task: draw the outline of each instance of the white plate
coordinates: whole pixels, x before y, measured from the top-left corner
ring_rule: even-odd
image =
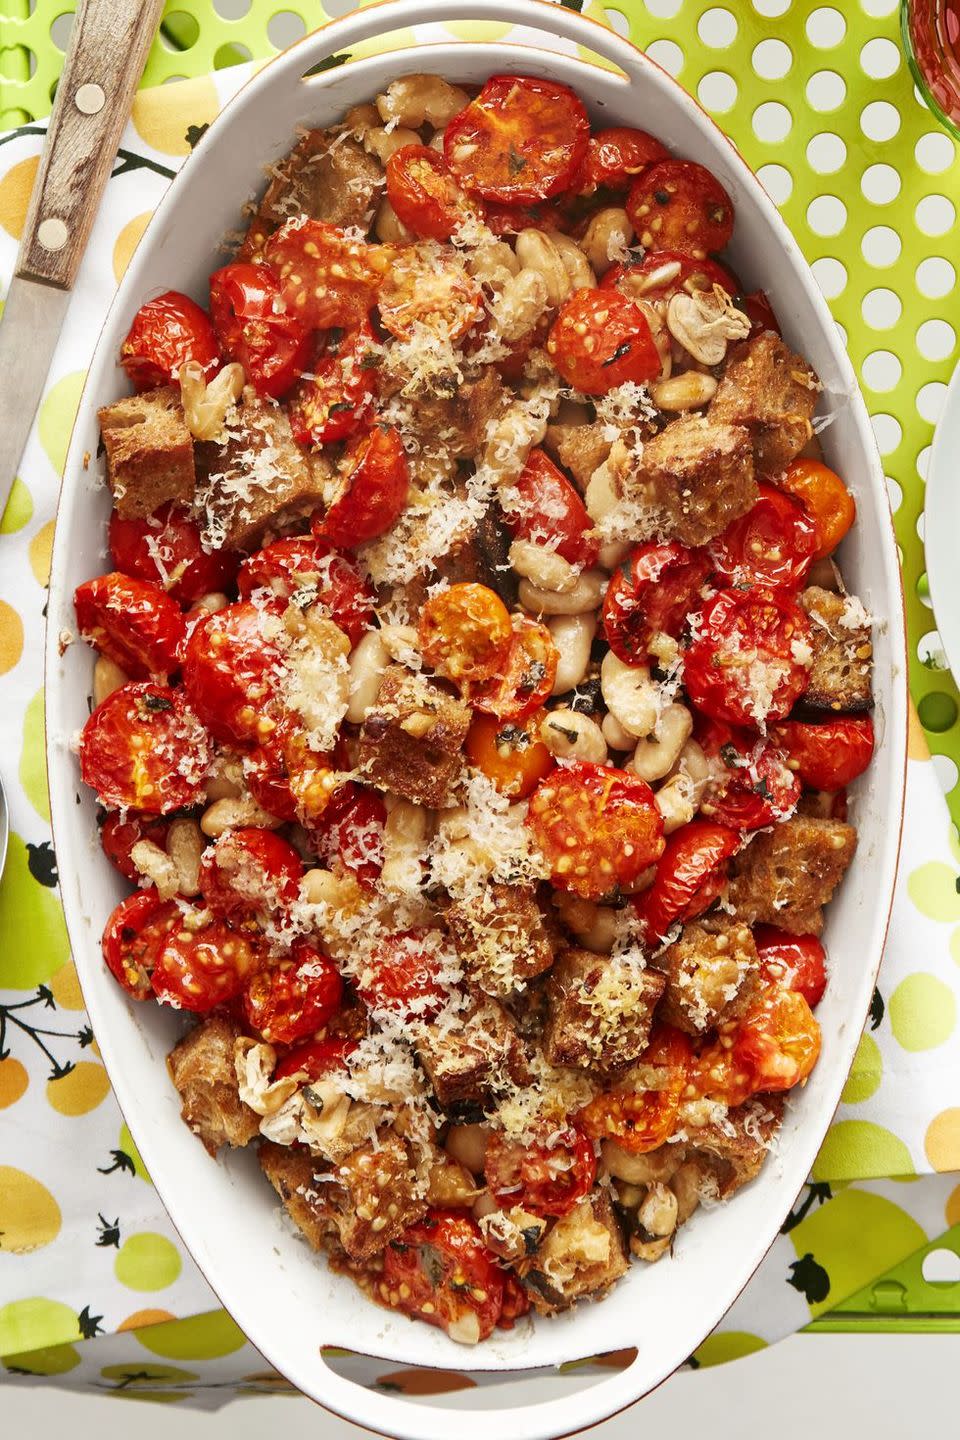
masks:
[[[670,1374],[714,1327],[761,1260],[811,1167],[841,1092],[869,1004],[886,929],[898,851],[905,765],[906,695],[901,587],[883,474],[865,407],[824,299],[778,213],[732,145],[672,79],[627,42],[567,9],[533,0],[504,0],[497,17],[598,51],[619,69],[599,69],[577,56],[512,44],[449,41],[365,59],[306,78],[318,61],[392,27],[475,18],[484,8],[470,0],[399,0],[395,5],[367,7],[305,40],[263,69],[225,110],[173,183],[124,277],[92,362],[67,462],[52,565],[47,652],[47,713],[52,810],[66,918],[88,1008],[122,1109],[167,1208],[208,1281],[254,1343],[301,1391],[374,1430],[426,1440],[555,1436],[596,1422],[634,1400]],[[439,1331],[375,1307],[316,1258],[279,1218],[276,1198],[249,1152],[231,1152],[215,1164],[184,1125],[163,1061],[180,1028],[175,1013],[130,1002],[103,967],[98,940],[109,911],[127,889],[96,845],[95,798],[81,787],[69,742],[87,718],[93,660],[82,644],[58,654],[57,636],[72,625],[74,586],[105,569],[109,496],[95,465],[84,471],[83,452],[98,453],[97,408],[119,392],[116,352],[137,308],[150,295],[172,286],[203,298],[219,240],[236,226],[241,202],[259,185],[263,166],[288,150],[298,123],[331,124],[351,105],[371,98],[397,76],[420,69],[471,83],[507,70],[556,78],[582,93],[596,122],[641,125],[717,173],[735,201],[738,220],[730,259],[741,275],[770,294],[788,340],[809,358],[824,382],[821,412],[834,418],[822,437],[828,457],[856,496],[860,522],[843,547],[848,583],[886,623],[875,636],[878,749],[872,768],[855,787],[854,812],[861,831],[858,853],[828,916],[831,980],[819,1013],[824,1035],[823,1056],[806,1088],[788,1108],[778,1152],[733,1203],[698,1214],[680,1234],[674,1257],[650,1268],[636,1264],[607,1300],[498,1336],[473,1352],[457,1346]],[[320,1355],[321,1345],[345,1346],[400,1363],[509,1371],[563,1362],[635,1344],[639,1355],[625,1371],[547,1403],[490,1414],[419,1405],[359,1387],[331,1371]]]
[[[954,675],[960,675],[960,364],[949,383],[935,431],[926,482],[924,505],[924,542],[927,576],[936,625],[946,659]]]

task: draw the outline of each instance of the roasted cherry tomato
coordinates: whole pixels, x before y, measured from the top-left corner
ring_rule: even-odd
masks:
[[[352,239],[336,226],[314,219],[296,219],[285,224],[268,240],[265,250],[266,259],[278,276],[280,293],[290,316],[309,329],[325,330],[337,325],[353,330],[366,319],[376,299],[377,286],[388,268],[392,257],[391,248]]]
[[[277,728],[264,741],[245,754],[243,760],[244,780],[255,801],[272,814],[284,820],[293,821],[297,819],[297,803],[291,787],[284,751],[284,740],[288,724],[281,720]]]
[[[594,525],[580,496],[573,485],[542,449],[535,449],[531,453],[523,470],[514,485],[501,490],[501,499],[507,523],[515,537],[544,545],[575,566],[590,566],[595,562],[600,548]]]
[[[187,642],[183,668],[184,688],[192,706],[215,738],[225,743],[245,747],[266,740],[276,727],[270,712],[277,708],[276,689],[283,668],[282,655],[268,635],[267,616],[249,601],[229,605],[199,622]]]
[[[353,548],[381,535],[393,525],[403,510],[409,493],[410,475],[403,444],[397,429],[377,425],[370,433],[353,442],[344,460],[336,494],[323,516],[315,515],[312,523],[314,534],[344,548]]]
[[[614,654],[627,665],[644,665],[649,661],[651,641],[656,633],[665,633],[675,638],[679,635],[690,612],[698,608],[701,590],[709,572],[709,562],[703,550],[691,550],[677,542],[650,543],[637,546],[610,579],[601,612],[603,633]]]
[[[437,672],[459,685],[481,683],[500,673],[513,636],[510,616],[503,602],[494,591],[481,584],[469,582],[456,584],[428,599],[421,610],[418,627],[419,646],[425,662]]]
[[[712,764],[712,773],[699,808],[705,817],[732,828],[747,831],[759,829],[784,821],[793,813],[801,792],[800,784],[787,765],[784,750],[752,732],[739,731],[722,722],[708,721],[697,727],[696,739]]]
[[[787,763],[805,788],[830,791],[842,790],[867,769],[873,754],[875,737],[872,719],[865,717],[840,717],[813,724],[789,720],[776,728],[775,738],[787,753]]]
[[[241,557],[229,549],[204,550],[199,526],[183,508],[167,504],[147,519],[121,517],[116,510],[112,512],[109,525],[109,544],[116,568],[126,575],[156,584],[185,606],[206,594],[228,590],[235,578]]]
[[[377,943],[371,955],[366,958],[363,970],[357,979],[357,992],[369,1008],[388,1012],[407,1020],[429,1020],[435,1017],[443,1007],[446,993],[440,979],[441,960],[429,931],[409,930],[386,936]]]
[[[410,143],[391,154],[386,167],[387,197],[399,219],[416,235],[443,241],[449,239],[466,218],[478,214],[477,202],[468,196],[448,171],[443,157],[434,148]]]
[[[645,383],[660,374],[661,362],[645,313],[634,303],[615,289],[603,290],[586,288],[576,290],[561,308],[550,332],[546,348],[551,360],[563,379],[573,387],[587,394],[602,394],[626,382]]]
[[[714,822],[696,819],[669,835],[657,868],[653,883],[633,901],[635,910],[649,941],[663,941],[674,925],[694,919],[710,907],[721,893],[729,859],[740,847],[740,837],[735,830]]]
[[[284,601],[301,589],[316,590],[316,600],[328,609],[333,620],[355,646],[370,626],[373,615],[374,594],[353,563],[324,540],[308,535],[298,535],[275,541],[244,560],[236,579],[240,599],[247,599],[257,590],[265,589]]]
[[[648,1152],[664,1144],[677,1127],[680,1102],[687,1084],[692,1062],[692,1044],[686,1035],[668,1025],[658,1025],[647,1048],[630,1072],[631,1090],[616,1089],[597,1096],[579,1115],[579,1121],[588,1135],[595,1139],[611,1139],[628,1152],[636,1154]]]
[[[257,972],[249,983],[243,995],[244,1016],[252,1029],[270,1044],[292,1045],[325,1026],[339,1007],[343,991],[343,982],[333,962],[312,944],[305,940],[297,940],[291,948],[289,957]]]
[[[129,880],[137,884],[142,875],[131,858],[132,848],[141,841],[148,840],[164,849],[169,822],[154,816],[139,816],[128,811],[123,813],[112,813],[106,816],[100,828],[100,840],[104,853],[117,870]]]
[[[557,768],[539,785],[530,800],[527,820],[535,841],[550,866],[553,887],[596,901],[619,890],[629,890],[646,868],[657,861],[664,851],[662,819],[649,786],[641,779],[623,771],[583,762],[573,762]]]
[[[203,1013],[240,995],[253,975],[265,962],[258,944],[250,937],[232,928],[219,918],[203,920],[204,912],[195,911],[187,914],[179,914],[158,947],[151,977],[152,990],[160,1001],[180,1009]]]
[[[571,228],[569,218],[557,203],[548,202],[525,205],[504,205],[488,204],[486,208],[486,225],[497,237],[514,236],[524,229],[535,228],[548,232],[566,232]]]
[[[321,338],[307,377],[301,379],[289,398],[288,411],[294,437],[303,447],[316,448],[349,437],[373,424],[374,403],[378,390],[379,360],[375,338],[368,322],[365,318],[357,329],[350,332],[334,329],[326,331]]]
[[[462,1343],[478,1343],[491,1335],[503,1309],[504,1277],[491,1252],[485,1247],[478,1225],[468,1211],[433,1209],[388,1246],[384,1253],[382,1277],[376,1282],[375,1293],[382,1304],[435,1325]]]
[[[766,331],[771,331],[780,335],[780,325],[765,290],[759,290],[739,296],[737,302],[738,306],[748,317],[751,323],[751,338]]]
[[[570,88],[548,80],[518,76],[492,76],[471,103],[448,123],[444,133],[444,154],[451,173],[468,189],[491,201],[514,205],[542,201],[568,188],[586,152],[591,127],[583,104]]]
[[[494,1131],[487,1146],[484,1169],[487,1184],[496,1201],[506,1210],[517,1205],[539,1217],[563,1217],[592,1189],[597,1169],[593,1143],[575,1126],[571,1126],[547,1145],[510,1143],[500,1132]]]
[[[168,927],[180,917],[174,901],[161,901],[155,889],[150,888],[130,894],[118,904],[109,918],[102,937],[102,951],[106,965],[123,989],[135,999],[144,1000],[152,994],[150,979],[156,958]]]
[[[760,587],[722,590],[704,604],[697,630],[685,654],[684,684],[692,704],[712,718],[753,728],[784,718],[807,688],[811,659],[809,622],[803,610],[789,594]]]
[[[88,718],[80,738],[79,754],[82,779],[109,809],[133,809],[149,815],[160,815],[199,803],[205,796],[203,778],[210,761],[209,743],[202,725],[186,704],[182,692],[153,682],[134,682],[114,690]]]
[[[731,238],[734,226],[734,208],[729,195],[717,179],[703,166],[695,162],[669,159],[654,165],[644,171],[631,188],[626,201],[627,213],[641,245],[648,249],[674,249],[701,258],[723,249]]]
[[[113,571],[81,584],[75,591],[74,601],[79,631],[82,637],[134,679],[170,675],[179,669],[186,628],[180,606],[156,585]]]
[[[816,558],[824,558],[834,551],[851,528],[856,518],[856,506],[852,496],[838,475],[819,461],[801,458],[793,460],[780,480],[782,487],[802,501],[812,519],[816,535]]]
[[[262,395],[274,398],[284,395],[308,365],[310,357],[310,335],[304,318],[283,301],[276,276],[267,265],[232,263],[210,276],[211,315],[225,352],[243,366],[247,381]]]
[[[754,937],[763,972],[770,980],[802,995],[812,1010],[816,1008],[823,996],[827,983],[825,950],[819,939],[812,935],[797,936],[763,924],[754,928]]]
[[[821,1045],[821,1030],[808,1002],[799,991],[773,984],[763,987],[762,998],[751,1006],[736,1027],[732,1048],[740,1063],[752,1073],[754,1092],[777,1092],[790,1089],[807,1079],[819,1056]]]
[[[188,296],[171,290],[145,303],[138,311],[120,350],[120,361],[130,380],[139,392],[178,382],[180,367],[189,361],[197,362],[208,376],[218,366],[220,353],[216,335],[208,314]]]
[[[600,283],[601,288],[618,288],[631,299],[642,297],[650,301],[666,301],[683,289],[689,293],[711,289],[717,284],[732,297],[738,293],[739,283],[731,272],[711,258],[701,258],[676,250],[651,250],[639,261],[628,264],[616,264],[606,271]]]
[[[669,151],[656,139],[644,131],[628,127],[613,127],[595,132],[590,139],[576,179],[576,188],[579,194],[588,194],[601,187],[624,192],[644,170],[653,163],[669,159]]]
[[[474,716],[465,744],[466,754],[471,764],[483,772],[492,782],[498,791],[515,801],[527,798],[543,778],[553,770],[555,764],[552,754],[539,738],[541,721],[550,717],[544,711],[537,711],[524,719],[517,721],[502,721],[494,716],[479,713]]]
[[[764,482],[760,482],[758,499],[747,513],[731,523],[709,548],[714,568],[725,584],[738,586],[755,584],[774,589],[798,590],[803,585],[817,549],[816,531],[805,506],[791,495]]]
[[[320,828],[312,829],[312,837],[317,845],[320,858],[346,869],[366,888],[373,888],[381,873],[384,861],[384,830],[387,812],[382,797],[375,791],[349,780],[334,791],[320,819]]]
[[[500,669],[490,680],[469,685],[466,697],[474,707],[503,721],[519,721],[543,705],[552,693],[559,660],[559,653],[549,630],[538,622],[521,617],[514,624],[513,633]]]
[[[296,818],[312,833],[323,817],[341,781],[329,755],[315,751],[309,743],[309,738],[298,723],[288,724],[281,722],[278,737],[290,794],[293,798]]]
[[[463,337],[478,321],[484,313],[483,293],[480,284],[471,277],[460,260],[451,255],[438,257],[411,246],[399,252],[378,292],[378,313],[383,326],[399,340],[412,342],[414,346],[447,346]]]
[[[298,854],[288,842],[269,830],[257,827],[244,827],[228,830],[203,852],[200,869],[200,889],[208,908],[216,915],[236,922],[256,918],[266,921],[280,918],[288,907],[298,899],[303,864]]]
[[[346,1070],[349,1055],[356,1050],[358,1042],[340,1037],[326,1037],[322,1040],[308,1042],[294,1048],[278,1062],[273,1075],[274,1081],[301,1075],[308,1085],[334,1071]]]
[[[712,1099],[734,1108],[744,1103],[757,1089],[753,1067],[732,1043],[737,1031],[737,1021],[721,1023],[717,1036],[702,1046],[693,1063],[690,1075],[691,1087],[697,1096]]]

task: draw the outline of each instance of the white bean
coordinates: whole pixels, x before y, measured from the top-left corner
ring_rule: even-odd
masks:
[[[595,288],[597,283],[596,276],[586,256],[580,246],[568,236],[558,232],[550,237],[559,255],[568,277],[572,291],[584,288]]]
[[[678,1202],[677,1197],[669,1187],[658,1181],[651,1185],[645,1198],[638,1210],[639,1223],[648,1234],[657,1237],[665,1237],[673,1234],[677,1225]]]
[[[548,304],[554,308],[559,307],[572,291],[572,284],[559,250],[552,238],[537,228],[526,228],[518,233],[515,244],[516,254],[522,266],[540,274],[545,284]]]
[[[263,808],[248,793],[235,797],[226,797],[215,801],[203,812],[199,826],[205,835],[215,838],[232,828],[252,826],[273,829],[279,828],[283,823],[282,819]]]
[[[408,243],[414,239],[413,234],[396,214],[391,203],[388,199],[383,199],[378,207],[374,224],[374,231],[378,239],[383,243]]]
[[[607,708],[625,730],[639,739],[648,736],[655,728],[659,712],[657,687],[651,680],[647,666],[628,666],[616,656],[613,651],[609,651],[601,664],[601,691]]]
[[[578,615],[597,610],[609,580],[604,572],[597,570],[583,571],[572,590],[564,594],[549,592],[533,585],[529,580],[521,579],[519,587],[519,599],[522,606],[533,614],[558,615]]]
[[[385,166],[392,155],[398,150],[406,146],[420,144],[420,138],[417,131],[398,126],[392,130],[374,129],[367,130],[363,137],[363,146],[368,153],[372,154]]]
[[[163,848],[151,840],[141,839],[131,848],[130,859],[140,875],[150,880],[155,887],[160,898],[166,900],[173,898],[179,891],[179,874],[176,864]]]
[[[621,752],[632,751],[637,743],[636,737],[625,730],[613,714],[609,713],[604,716],[601,727],[605,738],[611,749]]]
[[[610,573],[618,567],[629,553],[632,548],[632,543],[628,541],[610,541],[600,547],[598,554],[598,564],[601,568]]]
[[[667,1146],[651,1152],[635,1154],[624,1149],[613,1140],[603,1140],[601,1146],[601,1171],[633,1185],[645,1185],[667,1180],[680,1164],[679,1146]]]
[[[570,593],[577,584],[579,572],[556,551],[524,539],[516,539],[511,544],[508,556],[509,562],[514,571],[540,589],[562,594]]]
[[[570,758],[597,764],[604,764],[608,757],[607,746],[600,727],[592,718],[569,708],[562,707],[546,713],[540,725],[540,737],[551,753],[561,758]]]
[[[380,882],[385,891],[403,894],[419,892],[422,876],[422,861],[429,824],[429,814],[421,805],[398,799],[387,814],[383,835],[384,859]]]
[[[99,706],[109,695],[122,686],[128,683],[130,677],[116,663],[105,656],[100,655],[95,663],[93,675],[93,699],[95,707]]]
[[[466,92],[437,75],[417,73],[398,78],[390,84],[385,93],[376,97],[376,107],[384,123],[394,122],[417,130],[425,121],[437,128],[444,128],[452,118],[469,104],[469,97]]]
[[[640,740],[625,768],[649,783],[662,779],[673,769],[685,744],[692,732],[692,715],[685,705],[673,702],[663,710],[652,735]]]
[[[555,892],[554,902],[564,923],[571,931],[583,947],[596,953],[610,954],[622,931],[620,912],[612,908],[598,905],[565,892]]]
[[[547,623],[559,655],[556,677],[552,691],[553,695],[563,694],[577,687],[585,678],[590,662],[591,647],[597,628],[597,619],[594,613],[587,612],[581,614],[553,616]]]
[[[227,798],[235,798],[242,794],[245,788],[243,763],[240,759],[225,755],[218,755],[214,760],[204,783],[206,798],[211,802]]]
[[[166,850],[176,869],[178,882],[178,893],[188,897],[198,894],[200,889],[200,862],[205,847],[203,836],[196,821],[182,818],[171,821],[166,838]]]
[[[596,274],[601,277],[616,262],[623,259],[625,252],[634,238],[634,230],[625,210],[617,207],[609,207],[597,212],[592,218],[580,243],[580,247]]]
[[[228,596],[223,592],[208,592],[193,603],[189,608],[189,613],[194,614],[202,612],[210,614],[215,613],[225,608],[230,602]]]
[[[650,395],[653,404],[661,411],[679,412],[701,408],[709,403],[717,391],[718,381],[711,375],[692,370],[686,370],[659,381],[651,388]]]
[[[444,1145],[446,1152],[475,1175],[482,1175],[489,1140],[492,1133],[490,1127],[484,1124],[453,1125],[448,1132]]]
[[[349,703],[346,714],[347,721],[354,724],[362,723],[369,709],[376,700],[383,674],[390,660],[390,655],[377,630],[370,630],[363,635],[351,654],[349,662]]]
[[[491,305],[491,317],[495,332],[506,342],[517,342],[534,328],[549,305],[549,291],[547,283],[540,271],[532,268],[523,268],[505,283],[501,292]]]

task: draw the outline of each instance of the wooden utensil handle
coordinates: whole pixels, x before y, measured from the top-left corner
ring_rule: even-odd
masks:
[[[59,84],[19,251],[16,273],[69,289],[75,278],[104,188],[163,7],[163,0],[81,0],[76,14],[69,50]]]

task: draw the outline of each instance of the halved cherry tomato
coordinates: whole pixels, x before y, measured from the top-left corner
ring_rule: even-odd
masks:
[[[277,737],[281,752],[289,791],[294,801],[296,817],[311,833],[323,817],[341,781],[329,755],[315,751],[310,745],[309,737],[299,725],[281,723]]]
[[[219,919],[203,919],[204,911],[179,914],[158,947],[151,977],[152,988],[159,1001],[181,1009],[203,1013],[240,995],[252,976],[264,963],[263,953],[256,942]]]
[[[696,1095],[721,1102],[731,1109],[744,1103],[757,1089],[755,1073],[752,1066],[734,1045],[733,1040],[737,1032],[737,1021],[730,1021],[721,1023],[717,1036],[704,1045],[696,1056],[690,1071],[690,1084]]]
[[[761,587],[721,590],[704,605],[697,630],[685,654],[684,684],[692,704],[712,718],[752,728],[784,718],[807,688],[811,652],[809,646],[810,627],[806,615],[790,594]]]
[[[151,675],[164,677],[179,670],[186,629],[180,606],[157,585],[115,572],[93,578],[77,587],[74,598],[79,632],[84,639],[135,679],[145,679]]]
[[[631,188],[626,201],[626,210],[640,242],[646,248],[671,248],[700,258],[723,249],[731,238],[734,226],[734,208],[729,195],[719,181],[703,166],[695,162],[670,159],[656,164],[644,171]]]
[[[276,398],[285,394],[308,365],[310,354],[309,330],[302,317],[284,302],[276,276],[268,265],[233,263],[213,273],[210,278],[211,309],[214,325],[226,353],[243,365],[247,381],[262,395]]]
[[[353,330],[366,319],[376,299],[377,286],[391,263],[391,247],[370,244],[352,239],[336,226],[315,219],[295,220],[286,223],[270,237],[265,248],[266,259],[277,274],[280,293],[290,316],[308,329],[327,329],[337,325]]]
[[[444,133],[444,154],[450,171],[464,187],[491,201],[514,205],[539,201],[560,193],[570,184],[586,152],[591,127],[584,106],[574,92],[561,84],[538,78],[515,76],[492,76],[471,103],[448,123]]]
[[[717,284],[732,297],[738,294],[739,284],[732,272],[711,258],[699,258],[678,250],[659,249],[649,251],[639,262],[613,265],[600,280],[600,288],[617,288],[633,300],[642,295],[646,300],[668,300],[682,289],[688,292],[710,290]]]
[[[800,784],[787,765],[784,751],[777,745],[753,733],[740,731],[722,722],[708,721],[697,727],[696,738],[707,756],[713,762],[711,778],[704,793],[700,808],[703,815],[721,824],[744,831],[756,830],[784,821],[793,813],[801,792]]]
[[[771,331],[779,335],[781,333],[780,326],[772,306],[765,291],[761,289],[738,297],[737,305],[747,316],[751,323],[750,339],[765,331]]]
[[[571,221],[557,203],[546,202],[523,205],[506,205],[488,204],[486,208],[486,225],[498,237],[513,236],[528,228],[540,229],[548,233],[553,231],[566,232],[571,228]]]
[[[141,874],[131,858],[132,848],[141,841],[148,840],[164,849],[169,822],[154,816],[139,816],[128,811],[123,813],[112,813],[106,816],[100,828],[100,841],[104,853],[117,870],[129,880],[135,883],[140,880]]]
[[[478,213],[477,201],[469,198],[449,172],[443,157],[434,148],[410,143],[391,154],[386,167],[387,197],[401,222],[417,235],[442,241],[449,239],[466,218]]]
[[[558,1218],[568,1214],[593,1185],[597,1167],[593,1144],[577,1126],[571,1126],[546,1146],[539,1144],[522,1145],[508,1140],[497,1130],[491,1135],[485,1156],[484,1171],[488,1187],[499,1204],[507,1209],[518,1205],[537,1216]]]
[[[243,827],[225,831],[203,854],[200,869],[200,889],[208,908],[216,915],[239,923],[247,919],[278,919],[289,906],[298,899],[303,863],[289,842],[269,830],[258,827]]]
[[[255,974],[243,993],[243,1009],[247,1022],[269,1044],[292,1045],[325,1026],[339,1007],[343,992],[343,982],[332,961],[307,940],[298,940],[293,945],[288,959],[281,960]]]
[[[405,451],[398,430],[378,424],[371,432],[352,443],[344,460],[336,494],[323,516],[315,515],[312,524],[314,534],[344,548],[354,548],[384,533],[393,525],[403,510],[409,493],[410,477]]]
[[[131,682],[112,692],[93,712],[82,729],[79,748],[81,777],[107,807],[113,809],[132,809],[154,816],[199,803],[205,797],[204,776],[211,757],[206,733],[180,691],[154,682]]]
[[[316,599],[328,609],[333,620],[355,646],[369,627],[373,616],[374,594],[353,563],[322,539],[308,535],[298,535],[275,541],[245,559],[236,578],[240,599],[248,599],[256,590],[266,589],[284,601],[303,588],[316,589]]]
[[[823,996],[827,983],[825,950],[819,939],[812,935],[798,936],[765,925],[754,927],[754,938],[761,963],[762,973],[772,981],[802,995],[812,1010],[818,1005]]]
[[[446,993],[439,979],[441,960],[430,932],[421,930],[408,930],[383,937],[376,945],[357,980],[357,993],[369,1008],[388,1012],[407,1020],[429,1020],[436,1017],[444,1005]]]
[[[496,592],[481,584],[469,582],[456,584],[428,599],[421,611],[418,626],[419,646],[424,659],[435,671],[459,685],[481,683],[500,673],[513,636],[510,614]]]
[[[523,470],[514,485],[501,494],[505,518],[514,536],[547,546],[574,566],[590,566],[595,562],[600,548],[593,521],[574,486],[543,450],[538,448],[532,451]]]
[[[400,252],[380,286],[378,294],[378,313],[383,326],[397,339],[425,345],[448,344],[461,339],[484,314],[483,293],[480,284],[472,278],[460,260],[452,255],[438,256],[421,251],[417,246],[409,246]]]
[[[559,653],[547,626],[524,617],[514,620],[513,633],[499,672],[489,679],[469,686],[464,695],[474,707],[503,721],[519,721],[543,705],[552,693],[559,660]]]
[[[577,289],[561,308],[551,330],[545,349],[562,378],[575,388],[587,394],[602,394],[628,381],[643,383],[660,374],[661,362],[646,316],[636,304],[618,290]]]
[[[613,575],[607,588],[602,611],[602,625],[604,636],[616,656],[628,665],[644,665],[649,661],[651,640],[659,631],[675,638],[680,634],[689,613],[697,608],[710,567],[705,551],[689,549],[676,541],[661,544],[649,543],[636,547]]]
[[[187,295],[171,290],[146,302],[137,312],[127,335],[120,348],[120,362],[137,391],[143,391],[178,382],[180,366],[193,360],[209,375],[218,365],[221,352],[208,314]]]
[[[179,918],[179,910],[173,901],[162,901],[153,887],[126,896],[116,907],[108,919],[102,938],[102,951],[106,965],[123,989],[135,999],[145,1000],[152,994],[150,977],[167,926]]]
[[[471,764],[483,772],[492,782],[498,791],[515,801],[527,798],[543,778],[554,769],[555,762],[551,753],[539,738],[541,721],[548,715],[540,710],[520,721],[502,721],[491,715],[475,713],[465,744],[466,754]]]
[[[875,739],[872,720],[868,717],[840,717],[813,724],[790,720],[777,727],[775,738],[787,751],[787,763],[805,788],[832,791],[843,789],[867,769],[873,755]]]
[[[243,761],[244,780],[255,801],[272,814],[284,820],[293,821],[297,819],[297,803],[291,788],[284,755],[283,744],[284,725],[282,721],[277,729],[260,745],[256,746],[245,755]]]
[[[301,378],[288,400],[288,413],[294,437],[300,445],[316,448],[353,435],[372,424],[374,416],[374,400],[378,392],[379,362],[375,338],[368,322],[365,318],[356,329],[350,332],[334,329],[326,331],[321,338],[307,377]]]
[[[148,518],[123,518],[115,509],[111,515],[108,534],[110,549],[117,569],[127,575],[156,584],[185,606],[209,593],[226,591],[235,579],[241,557],[235,552],[225,548],[208,551],[202,547],[200,528],[185,509],[166,504]]]
[[[504,1289],[503,1274],[484,1242],[476,1220],[466,1211],[433,1209],[420,1221],[408,1229],[384,1251],[382,1277],[376,1282],[375,1295],[382,1304],[435,1325],[462,1342],[477,1343],[488,1338],[495,1328],[503,1307]]]
[[[293,1049],[278,1062],[272,1079],[277,1080],[302,1075],[305,1083],[309,1084],[332,1072],[346,1069],[349,1055],[357,1049],[358,1041],[330,1036],[318,1041],[307,1042]]]
[[[579,1121],[588,1135],[595,1139],[611,1139],[632,1154],[646,1153],[663,1145],[677,1127],[680,1102],[686,1088],[692,1061],[692,1043],[685,1034],[667,1025],[658,1025],[647,1048],[630,1072],[631,1089],[616,1089],[600,1095],[579,1113]]]
[[[634,900],[634,908],[649,941],[663,941],[674,925],[695,919],[712,905],[722,891],[729,859],[740,847],[740,837],[736,830],[714,822],[695,819],[669,836],[659,861],[653,883]]]
[[[790,1089],[807,1079],[818,1059],[821,1047],[821,1030],[808,1002],[798,991],[771,984],[764,989],[763,998],[749,1009],[737,1026],[733,1041],[733,1051],[743,1065],[753,1073],[755,1092],[778,1092]]]
[[[757,584],[774,589],[796,590],[802,587],[813,560],[817,545],[816,531],[805,506],[791,495],[762,481],[758,487],[758,499],[747,513],[732,522],[710,546],[710,555],[715,569],[727,585]]]
[[[387,812],[382,798],[376,791],[348,780],[334,791],[320,819],[320,827],[310,831],[320,858],[340,865],[349,872],[366,888],[373,888],[381,873],[384,861],[384,830]]]
[[[658,860],[664,851],[663,822],[650,788],[643,780],[626,772],[584,762],[574,762],[558,768],[542,781],[531,797],[526,822],[550,867],[553,887],[596,901],[619,890],[629,890],[646,868]]]
[[[628,127],[612,127],[596,132],[591,136],[576,179],[576,189],[579,194],[590,194],[600,186],[624,192],[644,170],[653,163],[669,159],[669,151],[654,137],[644,131]]]
[[[211,614],[195,627],[187,644],[183,667],[183,681],[188,700],[215,738],[225,743],[247,747],[268,738],[276,727],[278,677],[283,673],[282,655],[268,634],[268,621],[272,619],[250,602],[238,602]]]
[[[824,558],[834,551],[851,528],[856,518],[856,503],[839,475],[817,460],[799,458],[791,462],[780,481],[781,486],[802,501],[812,519],[816,534],[816,558]]]

